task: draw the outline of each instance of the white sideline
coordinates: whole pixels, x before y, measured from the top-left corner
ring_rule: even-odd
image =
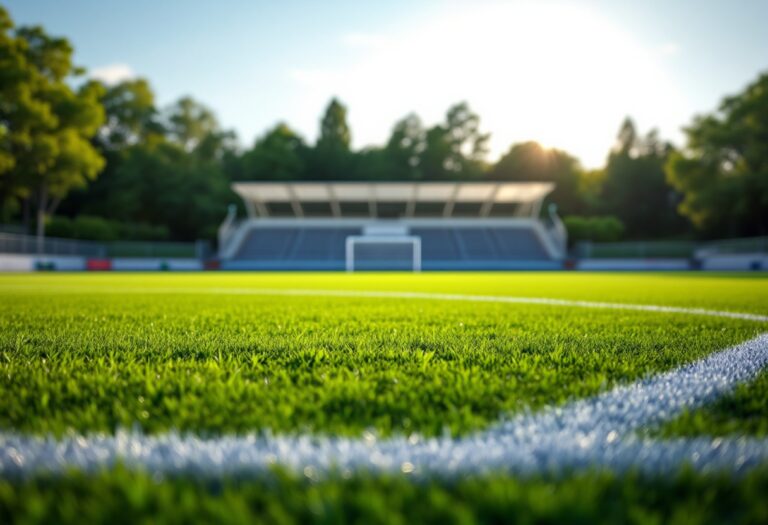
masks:
[[[208,439],[174,433],[150,437],[138,432],[119,432],[114,436],[32,437],[10,432],[0,433],[0,476],[27,476],[40,471],[60,473],[76,468],[91,472],[119,463],[161,474],[189,474],[202,476],[263,474],[276,464],[313,478],[334,471],[348,472],[360,470],[446,476],[494,471],[528,474],[559,473],[582,469],[610,469],[617,472],[633,469],[652,474],[672,473],[685,464],[701,472],[717,470],[737,473],[768,462],[768,439],[712,438],[656,440],[634,436],[634,431],[672,419],[686,409],[694,409],[731,391],[739,383],[751,380],[768,365],[768,333],[683,367],[583,400],[537,413],[522,414],[485,431],[458,438],[445,437],[424,439],[414,436],[378,440],[368,433],[361,438],[318,436],[230,436]]]
[[[25,477],[41,471],[61,473],[73,468],[94,471],[119,463],[161,474],[189,474],[203,476],[263,474],[277,464],[315,479],[335,470],[344,474],[351,471],[398,472],[419,476],[436,475],[445,476],[494,471],[524,474],[562,473],[581,469],[608,469],[618,472],[634,469],[651,474],[673,473],[685,464],[702,473],[715,470],[737,474],[755,466],[768,464],[768,439],[730,438],[705,438],[660,440],[636,436],[635,431],[671,420],[687,409],[695,409],[732,391],[738,384],[754,379],[760,371],[768,367],[768,333],[679,368],[620,387],[588,399],[575,401],[562,407],[521,414],[485,430],[462,437],[421,438],[417,436],[378,439],[369,433],[360,438],[302,435],[262,435],[228,436],[208,439],[179,433],[150,436],[137,432],[120,431],[115,435],[72,435],[61,438],[28,436],[11,432],[0,432],[0,477]],[[189,289],[167,288],[164,293],[243,293],[265,295],[309,295],[481,301],[609,308],[715,316],[768,322],[768,316],[672,307],[587,302],[551,299],[416,293],[317,290]]]

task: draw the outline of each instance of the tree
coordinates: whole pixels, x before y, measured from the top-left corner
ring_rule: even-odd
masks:
[[[165,110],[165,124],[167,137],[188,152],[192,152],[209,137],[216,134],[219,130],[218,122],[213,112],[208,107],[187,96],[181,98]]]
[[[622,124],[617,137],[617,142],[609,155],[605,170],[601,196],[603,211],[616,216],[624,223],[628,235],[636,238],[643,237],[657,237],[683,232],[687,227],[676,211],[677,195],[666,181],[664,166],[673,149],[670,144],[659,139],[657,132],[653,130],[644,136],[640,135],[631,119],[627,118]]]
[[[132,79],[110,86],[103,86],[103,93],[100,100],[105,112],[105,120],[97,134],[95,144],[106,161],[106,165],[100,176],[85,187],[76,189],[61,203],[61,212],[66,215],[74,216],[83,212],[111,218],[117,217],[125,189],[117,190],[116,172],[119,167],[137,147],[144,147],[165,141],[165,130],[160,120],[160,115],[155,105],[155,96],[149,83],[144,79]]]
[[[466,102],[461,102],[449,108],[444,123],[432,127],[426,132],[423,151],[421,155],[420,168],[424,179],[433,180],[458,180],[476,178],[483,174],[484,168],[483,160],[487,152],[487,145],[490,135],[479,132],[479,116],[472,111]]]
[[[479,132],[479,126],[480,118],[476,113],[472,112],[467,103],[462,102],[449,108],[446,117],[446,129],[451,147],[451,164],[457,167],[459,172],[464,172],[468,173],[476,170],[488,151],[488,142],[490,138],[490,134]]]
[[[418,116],[412,113],[408,115],[396,123],[387,144],[382,153],[385,158],[390,172],[389,177],[394,180],[415,180],[421,178],[422,174],[420,169],[421,157],[426,147],[426,132]]]
[[[179,101],[162,111],[157,111],[151,86],[145,80],[132,80],[106,89],[102,98],[108,116],[95,141],[109,162],[104,173],[83,191],[75,192],[63,203],[62,211],[71,216],[87,214],[106,218],[147,233],[162,226],[175,240],[190,240],[211,235],[226,213],[227,204],[235,200],[229,188],[223,165],[235,153],[234,134],[220,129],[212,112],[188,97]]]
[[[583,171],[577,159],[566,152],[560,150],[545,148],[536,142],[531,141],[512,145],[508,152],[492,167],[489,173],[489,179],[494,180],[529,182],[551,182],[555,184],[555,188],[548,200],[557,204],[560,211],[565,214],[576,214],[585,212],[585,200],[581,192]]]
[[[737,95],[725,98],[715,113],[696,117],[686,131],[687,143],[684,149],[671,155],[666,165],[667,176],[670,183],[684,195],[678,210],[706,235],[766,235],[768,231],[768,73],[764,73]]]
[[[368,147],[354,154],[354,158],[353,179],[361,181],[378,181],[409,180],[402,178],[408,175],[400,171],[386,148],[376,147]]]
[[[338,100],[334,97],[327,107],[320,124],[320,134],[311,155],[311,168],[308,173],[310,178],[322,180],[331,180],[351,177],[352,171],[352,154],[350,150],[351,134],[347,119],[347,108]]]
[[[227,204],[234,200],[219,162],[203,161],[177,144],[167,141],[153,144],[137,144],[127,149],[115,167],[109,182],[109,192],[100,200],[89,200],[86,206],[78,208],[79,212],[101,216],[127,224],[161,225],[167,228],[172,239],[185,241],[212,237],[216,227],[226,214]]]
[[[72,188],[84,185],[98,175],[104,164],[104,160],[90,142],[104,120],[104,111],[98,100],[104,92],[99,84],[90,82],[75,90],[70,86],[69,79],[83,72],[72,64],[73,49],[67,39],[48,36],[41,27],[22,27],[15,29],[7,12],[0,7],[0,70],[0,130],[1,149],[0,164],[3,200],[16,197],[24,198],[36,208],[38,237],[42,240],[46,219]]]
[[[104,108],[106,119],[97,136],[99,145],[102,152],[119,150],[134,144],[149,140],[151,135],[161,136],[164,131],[158,119],[158,113],[155,105],[154,94],[147,80],[143,79],[134,79],[121,82],[113,86],[104,86],[105,91],[100,101]]]
[[[203,104],[187,96],[180,99],[164,110],[165,118],[164,126],[165,136],[167,140],[178,145],[185,151],[193,154],[203,161],[219,161],[226,155],[237,149],[237,139],[235,133],[229,130],[222,130],[213,111]]]
[[[242,170],[237,177],[242,180],[300,180],[305,178],[306,152],[307,147],[301,137],[284,123],[279,123],[255,142],[254,147],[242,155]]]

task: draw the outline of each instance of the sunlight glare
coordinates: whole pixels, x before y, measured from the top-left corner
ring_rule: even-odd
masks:
[[[656,123],[668,135],[677,132],[675,123],[685,120],[689,112],[662,66],[666,55],[643,47],[609,20],[581,7],[527,4],[493,5],[444,13],[401,32],[388,35],[348,35],[342,42],[360,52],[357,60],[339,69],[301,69],[291,72],[304,89],[297,107],[306,112],[300,118],[302,129],[314,129],[310,121],[331,95],[338,95],[349,107],[356,146],[385,142],[395,120],[414,110],[429,125],[441,120],[448,106],[464,99],[480,115],[483,129],[492,133],[491,158],[499,157],[514,142],[532,140],[568,151],[580,157],[588,167],[602,163],[625,115],[642,115],[644,121]]]

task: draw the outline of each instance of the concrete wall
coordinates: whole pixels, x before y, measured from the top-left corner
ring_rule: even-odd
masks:
[[[177,258],[169,258],[165,259],[159,258],[112,258],[112,269],[116,271],[155,271],[162,270],[185,271],[196,271],[204,269],[201,261],[197,259]]]
[[[35,268],[35,258],[27,255],[5,254],[0,254],[0,271],[11,272],[24,272],[33,271]]]
[[[11,254],[0,254],[0,272],[27,272],[39,270],[72,271],[83,271],[87,269],[87,258],[74,256],[46,256]],[[161,270],[184,271],[198,271],[204,268],[201,260],[189,258],[115,258],[110,261],[112,270],[119,271],[157,271]]]
[[[726,254],[710,255],[701,259],[703,270],[728,271],[734,271],[757,270],[768,271],[768,254],[762,253],[756,253],[754,254]]]
[[[73,256],[45,256],[10,254],[0,254],[0,271],[14,271],[23,272],[34,271],[42,267],[49,267],[54,270],[71,271],[80,271],[85,270],[87,260],[83,257]]]
[[[596,271],[672,271],[687,270],[691,269],[689,259],[668,258],[650,259],[635,259],[627,258],[625,259],[582,259],[577,262],[575,269],[579,270]]]
[[[688,259],[583,259],[576,261],[574,270],[595,271],[680,271],[692,269]],[[87,258],[72,256],[44,256],[13,254],[0,254],[0,272],[28,272],[44,269],[59,271],[86,271]],[[205,269],[203,261],[197,259],[179,258],[115,258],[110,261],[114,271],[199,271]],[[768,271],[768,254],[711,255],[700,259],[700,269],[707,271]],[[250,262],[222,261],[221,270],[304,270],[309,269],[300,265],[293,267],[261,267]],[[495,270],[557,270],[562,268],[561,263],[552,261],[545,264],[520,263],[498,268]],[[457,267],[423,268],[427,270],[474,270],[460,265]],[[342,271],[342,267],[329,267],[325,270]]]

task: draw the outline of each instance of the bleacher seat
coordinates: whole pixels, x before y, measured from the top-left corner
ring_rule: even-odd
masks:
[[[502,269],[513,266],[521,261],[542,261],[550,258],[541,240],[533,229],[524,227],[484,226],[422,226],[410,229],[409,235],[420,237],[422,267],[427,269]],[[362,228],[338,227],[285,227],[252,228],[246,235],[234,258],[236,261],[252,261],[255,267],[278,269],[344,269],[347,237],[361,235]]]

